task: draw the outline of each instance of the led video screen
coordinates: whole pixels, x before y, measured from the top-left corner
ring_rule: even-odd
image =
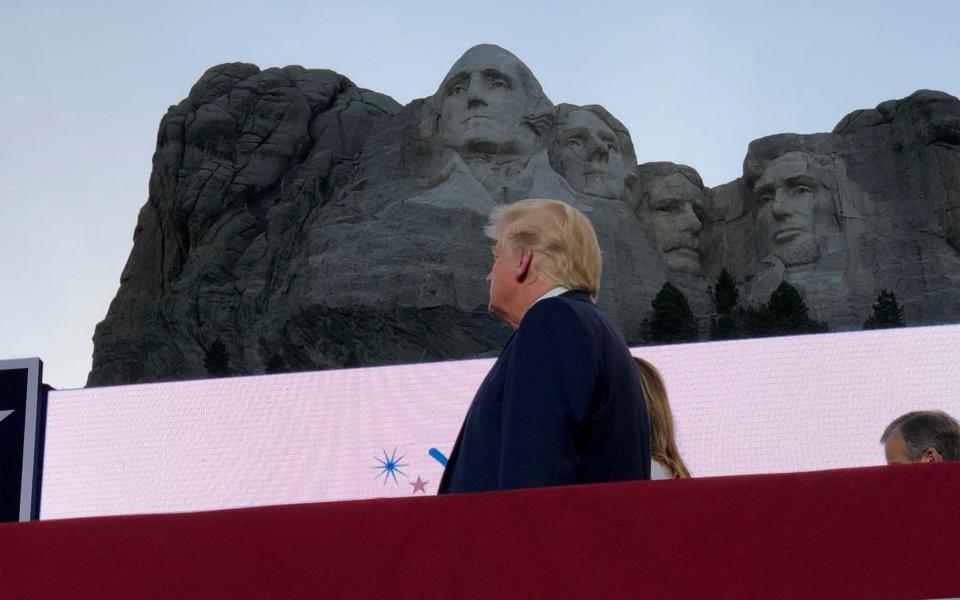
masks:
[[[466,409],[493,360],[489,359],[62,391],[49,394],[40,518],[209,510],[262,505],[434,494]],[[681,452],[694,477],[800,471],[878,465],[884,463],[879,438],[887,423],[910,409],[942,409],[956,416],[960,413],[960,325],[634,348],[633,352],[653,362],[663,374],[671,398]]]

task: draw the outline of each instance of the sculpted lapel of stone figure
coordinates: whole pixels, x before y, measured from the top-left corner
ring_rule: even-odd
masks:
[[[580,107],[562,103],[557,108],[557,122],[554,143],[550,153],[550,161],[555,170],[564,177],[574,190],[585,195],[611,199],[623,199],[627,186],[627,179],[631,175],[636,159],[629,133],[623,125],[601,106],[591,105]]]
[[[701,273],[703,256],[700,241],[700,235],[706,213],[706,192],[701,179],[695,170],[687,166],[666,162],[653,162],[637,166],[639,195],[636,211],[638,219],[647,226],[656,249],[673,271],[697,274]]]

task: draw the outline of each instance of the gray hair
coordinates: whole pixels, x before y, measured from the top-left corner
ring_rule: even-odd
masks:
[[[946,460],[960,460],[960,424],[950,415],[942,411],[914,411],[902,415],[889,424],[881,437],[881,443],[885,443],[892,434],[899,432],[904,439],[907,457],[912,461],[919,461],[926,449],[933,448]]]

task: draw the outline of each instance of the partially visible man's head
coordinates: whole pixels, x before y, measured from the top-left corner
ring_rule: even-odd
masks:
[[[922,462],[938,462],[948,460],[960,460],[960,424],[952,417],[943,411],[916,411],[902,415],[889,424],[881,437],[881,442],[884,446],[887,464],[902,464]]]
[[[836,207],[836,184],[829,169],[822,166],[813,154],[796,151],[787,153],[769,162],[753,187],[753,196],[757,204],[758,233],[762,236],[766,253],[775,255],[787,266],[807,264],[817,260],[821,253],[816,236],[815,220],[818,207]]]
[[[544,199],[528,199],[508,205],[497,207],[491,214],[485,233],[498,243],[494,246],[495,261],[487,280],[490,285],[490,311],[496,318],[524,311],[535,298],[526,298],[521,291],[528,279],[547,282],[548,288],[557,286],[586,291],[595,299],[599,292],[602,261],[600,250],[593,227],[584,215],[569,205],[559,201]],[[529,275],[518,276],[514,266],[526,251],[530,256]]]
[[[495,45],[483,44],[471,48],[453,65],[434,97],[435,106],[440,115],[438,125],[444,144],[461,152],[531,154],[542,145],[541,134],[553,117],[553,106],[543,93],[540,85],[526,65],[510,52]]]
[[[550,155],[550,161],[555,170],[565,178],[576,191],[587,195],[613,199],[623,199],[627,178],[631,175],[636,159],[629,133],[623,125],[600,105],[576,106],[562,103],[557,108],[557,123],[555,139]]]
[[[695,170],[685,165],[666,162],[643,163],[637,167],[638,178],[639,200],[636,210],[638,219],[647,225],[652,235],[652,240],[657,250],[672,270],[696,274],[700,273],[702,266],[702,251],[700,243],[700,235],[706,215],[707,194],[701,179]]]

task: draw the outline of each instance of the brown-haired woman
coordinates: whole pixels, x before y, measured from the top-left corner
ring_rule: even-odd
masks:
[[[656,368],[646,360],[633,356],[636,365],[650,420],[651,454],[651,479],[688,478],[690,474],[680,455],[676,444],[673,417],[663,379]]]

